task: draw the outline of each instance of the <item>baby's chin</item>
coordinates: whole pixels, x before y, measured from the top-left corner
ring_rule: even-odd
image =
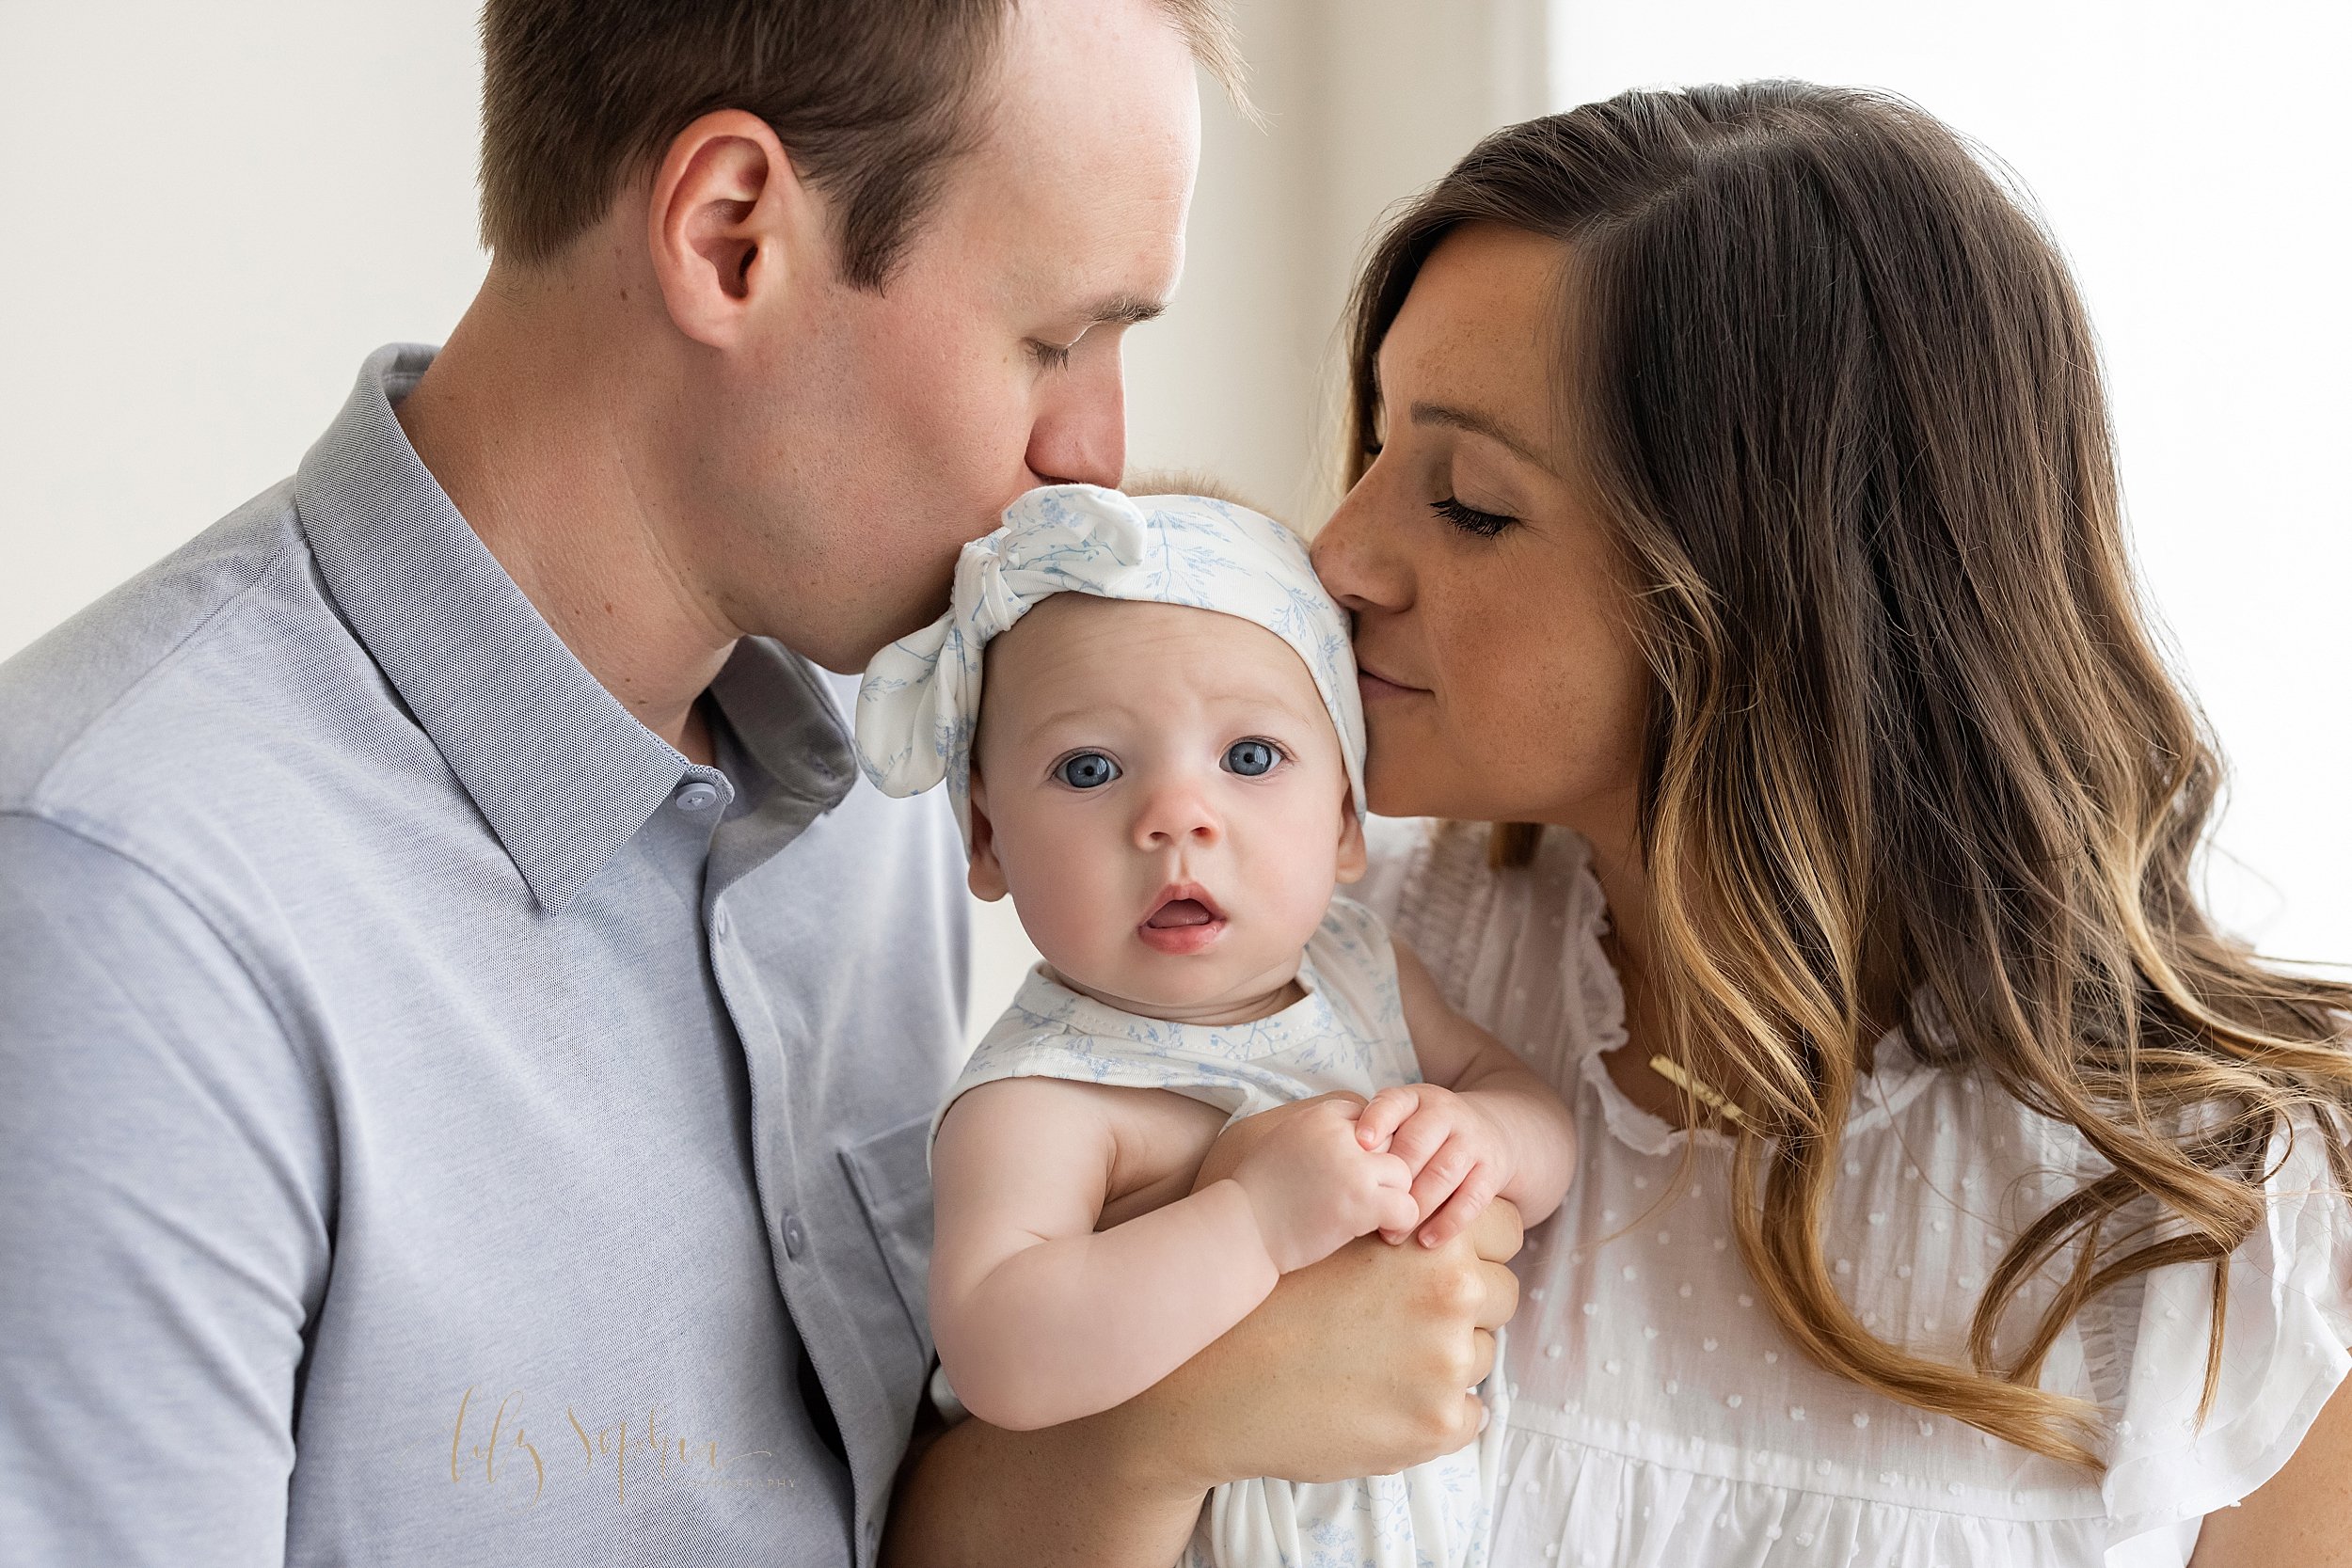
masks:
[[[1225,955],[1168,956],[1146,951],[1143,961],[1071,967],[1047,954],[1047,963],[1064,986],[1123,1012],[1171,1022],[1223,1024],[1249,1022],[1279,1012],[1302,994],[1295,981],[1303,942],[1280,962],[1215,961]]]

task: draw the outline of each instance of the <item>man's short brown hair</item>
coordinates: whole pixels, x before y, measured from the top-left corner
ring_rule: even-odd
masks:
[[[487,0],[482,17],[485,61],[481,196],[482,241],[500,257],[530,265],[550,260],[603,216],[622,181],[643,170],[695,119],[722,108],[742,109],[767,121],[800,170],[835,204],[843,277],[859,287],[880,289],[939,189],[945,167],[976,139],[975,102],[997,57],[1014,0]],[[1200,62],[1239,99],[1241,71],[1226,0],[1156,0]]]

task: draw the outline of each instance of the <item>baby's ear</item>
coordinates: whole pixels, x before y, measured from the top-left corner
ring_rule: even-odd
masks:
[[[1352,884],[1361,879],[1368,870],[1368,855],[1362,823],[1356,811],[1351,791],[1343,801],[1343,816],[1336,868],[1336,879],[1343,884]]]
[[[993,827],[986,812],[984,786],[977,765],[970,769],[967,806],[969,825],[969,859],[967,880],[971,892],[983,901],[996,901],[1006,896],[1009,889],[993,846]]]

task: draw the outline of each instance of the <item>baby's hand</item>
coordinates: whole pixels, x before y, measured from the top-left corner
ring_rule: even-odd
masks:
[[[1511,1180],[1515,1164],[1508,1144],[1496,1121],[1472,1100],[1433,1084],[1422,1083],[1381,1089],[1365,1106],[1355,1127],[1359,1142],[1365,1149],[1384,1149],[1402,1160],[1410,1171],[1419,1239],[1424,1246],[1437,1246],[1466,1229]],[[1396,1243],[1415,1229],[1409,1225],[1381,1229],[1384,1239]]]
[[[1298,1108],[1248,1151],[1232,1174],[1248,1196],[1269,1256],[1282,1274],[1320,1260],[1349,1241],[1375,1229],[1410,1228],[1419,1214],[1409,1188],[1413,1175],[1396,1155],[1367,1148],[1355,1134],[1359,1105],[1350,1098],[1335,1098]]]

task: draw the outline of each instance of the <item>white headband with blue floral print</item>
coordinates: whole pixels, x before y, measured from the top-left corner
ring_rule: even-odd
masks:
[[[859,694],[854,728],[859,761],[867,777],[887,795],[909,796],[946,781],[960,827],[969,844],[969,752],[980,705],[984,648],[1038,603],[1057,593],[1079,592],[1114,599],[1183,605],[1231,614],[1267,627],[1296,652],[1309,670],[1338,734],[1356,811],[1362,816],[1364,732],[1346,616],[1320,586],[1301,540],[1282,525],[1248,509],[1209,498],[1173,495],[1136,498],[1092,485],[1065,484],[1032,490],[1007,507],[999,529],[965,546],[959,560],[949,610],[932,625],[886,647],[868,664]]]

